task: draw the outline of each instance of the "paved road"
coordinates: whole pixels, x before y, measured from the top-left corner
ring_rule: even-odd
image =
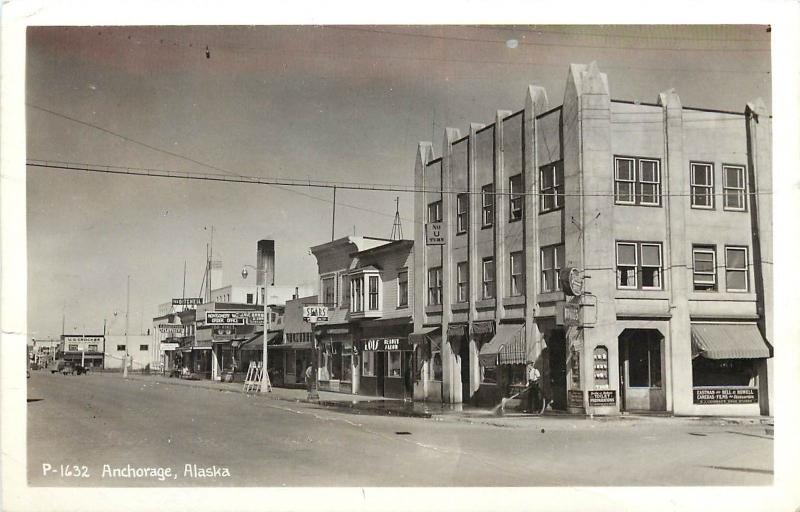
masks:
[[[669,419],[654,421],[594,421],[565,418],[526,418],[505,427],[464,421],[360,415],[314,406],[209,389],[124,379],[118,375],[61,376],[35,370],[29,380],[28,427],[28,479],[33,486],[515,486],[768,485],[772,483],[773,441],[763,426],[695,424]],[[173,475],[161,481],[158,476],[135,478],[103,476],[104,465],[114,468],[171,468]],[[226,468],[230,475],[205,478],[186,473],[186,466]],[[76,466],[89,477],[61,476],[61,465]],[[51,471],[43,476],[43,464],[50,464]]]

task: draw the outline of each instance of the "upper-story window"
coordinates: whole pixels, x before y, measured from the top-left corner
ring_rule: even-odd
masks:
[[[364,290],[363,282],[363,278],[352,278],[351,281],[351,295],[350,308],[351,312],[362,312],[364,309],[363,290]]]
[[[456,280],[457,284],[456,291],[456,302],[461,303],[469,301],[468,293],[469,295],[469,271],[468,262],[459,262],[456,267]]]
[[[745,168],[740,166],[723,165],[723,210],[744,211],[746,208],[746,187]]]
[[[442,305],[442,267],[436,267],[428,270],[428,305]]]
[[[662,252],[660,243],[636,242],[617,242],[616,246],[617,262],[617,287],[621,289],[662,289]]]
[[[615,203],[625,205],[659,206],[661,202],[661,185],[659,161],[654,159],[627,157],[615,157]]]
[[[350,299],[350,313],[362,313],[366,311],[377,312],[381,311],[381,282],[380,277],[375,270],[363,269],[354,271],[349,277]]]
[[[254,294],[252,293],[247,293],[246,296],[246,303],[248,304],[252,304],[254,299]]]
[[[495,297],[495,268],[493,258],[484,258],[482,268],[482,299],[491,299]]]
[[[335,306],[336,298],[336,286],[335,279],[333,276],[322,278],[322,292],[323,300],[324,304],[331,307]]]
[[[468,226],[469,195],[470,194],[458,194],[456,198],[456,230],[457,234],[461,234],[466,233]]]
[[[349,306],[350,298],[350,276],[346,274],[342,273],[340,277],[341,303],[343,307]]]
[[[525,292],[525,274],[523,252],[519,251],[510,253],[510,296],[516,296],[523,295]]]
[[[486,184],[481,189],[482,211],[482,227],[487,227],[493,225],[494,213],[494,189],[493,184]]]
[[[370,311],[376,311],[380,309],[379,292],[379,276],[375,275],[368,276],[369,288],[369,300],[368,307]]]
[[[510,221],[520,220],[523,216],[524,201],[523,188],[522,174],[520,173],[509,178],[509,209]]]
[[[79,349],[79,348],[78,344],[69,344],[68,350],[71,351],[78,351]]]
[[[398,274],[398,307],[408,307],[408,271],[402,269]]]
[[[98,351],[98,345],[96,344],[92,344],[88,345],[88,351]]]
[[[428,204],[428,222],[442,222],[442,201],[440,200]]]
[[[691,185],[691,208],[714,209],[714,180],[713,165],[708,163],[694,163],[690,163],[691,171],[690,181]]]
[[[555,245],[541,248],[541,287],[543,293],[552,292],[560,290],[560,285],[558,277],[560,271],[564,265],[564,245]]]
[[[693,289],[696,291],[717,291],[716,261],[715,246],[693,246]]]
[[[540,212],[546,212],[558,209],[563,206],[564,183],[564,177],[563,166],[560,161],[555,163],[546,165],[540,168]]]
[[[749,288],[748,283],[748,260],[746,247],[739,247],[727,246],[725,249],[726,291],[739,292],[747,292]]]

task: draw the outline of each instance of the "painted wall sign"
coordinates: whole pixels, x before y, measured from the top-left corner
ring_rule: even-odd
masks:
[[[426,224],[426,245],[445,245],[444,231],[444,227],[442,222],[432,222]]]
[[[217,312],[207,311],[205,314],[206,318],[205,322],[209,325],[245,325],[245,318],[240,315],[240,312]]]
[[[63,340],[67,343],[82,342],[93,342],[102,343],[105,337],[101,336],[94,336],[72,335],[65,335]]]
[[[693,388],[694,404],[701,405],[732,404],[741,404],[758,403],[758,390],[754,388],[711,387],[705,388]]]
[[[596,406],[616,406],[616,390],[590,390],[588,393],[588,397],[589,405]]]
[[[413,346],[407,338],[370,338],[361,340],[360,345],[361,350],[368,351],[387,351],[412,350]]]
[[[172,305],[199,305],[203,304],[203,298],[172,298]]]

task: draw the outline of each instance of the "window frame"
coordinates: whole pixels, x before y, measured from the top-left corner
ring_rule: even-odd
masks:
[[[539,213],[546,213],[558,210],[564,207],[564,182],[563,161],[559,161],[544,165],[539,167]],[[544,177],[546,171],[552,171],[552,186],[546,187]],[[553,205],[548,208],[546,198],[553,198]]]
[[[321,277],[321,285],[322,297],[325,305],[331,307],[336,307],[336,278],[335,274],[329,274]],[[331,290],[330,298],[332,299],[331,302],[328,302],[328,288],[325,283],[329,281],[331,284],[330,288]]]
[[[734,164],[722,164],[722,181],[723,193],[722,197],[723,209],[725,211],[737,211],[742,212],[747,211],[747,192],[748,188],[746,166]],[[729,187],[727,179],[727,171],[734,170],[741,172],[741,188],[737,187]],[[734,207],[728,206],[728,191],[736,191],[736,196],[741,199],[741,207]]]
[[[442,266],[428,268],[427,276],[427,291],[428,289],[427,298],[427,302],[428,306],[442,306]],[[436,277],[436,283],[432,283],[432,277]],[[436,300],[431,300],[436,297]]]
[[[631,156],[627,155],[614,155],[614,205],[631,206],[661,207],[662,184],[661,161],[659,158]],[[651,163],[655,164],[655,174],[656,176],[654,181],[645,181],[643,177],[643,168],[645,163]],[[630,179],[620,177],[620,168],[618,164],[622,161],[631,162],[631,167],[632,175]],[[655,192],[651,195],[655,198],[654,202],[643,201],[643,197],[651,194],[643,194],[644,185],[655,185]],[[622,183],[631,187],[630,195],[632,199],[629,201],[621,200],[620,188]]]
[[[408,281],[408,269],[405,268],[398,271],[398,308],[407,308],[409,304]],[[402,276],[406,276],[403,281]]]
[[[469,223],[469,193],[462,193],[456,195],[456,235],[466,234]]]
[[[653,291],[664,290],[664,285],[663,242],[649,241],[618,240],[615,244],[616,286],[617,290],[638,290]],[[621,286],[620,282],[621,272],[620,273],[619,248],[621,246],[634,246],[635,263],[633,267],[634,271],[633,275],[634,285]],[[644,263],[644,259],[643,248],[646,246],[658,247],[659,262],[657,266]],[[658,286],[649,286],[645,285],[644,272],[645,268],[658,268]],[[625,269],[631,265],[624,265]]]
[[[463,261],[456,264],[456,303],[464,303],[469,302],[469,266],[467,261]],[[462,276],[461,272],[462,268],[464,271]],[[464,280],[462,280],[463,276]]]
[[[483,300],[490,300],[496,298],[496,269],[493,257],[487,257],[482,259],[482,286],[481,288]],[[492,279],[487,281],[487,264],[491,265],[492,275]],[[486,287],[491,283],[491,288]],[[490,294],[486,292],[492,292]]]
[[[714,193],[715,187],[715,175],[714,165],[712,162],[692,161],[690,163],[690,205],[692,209],[715,210],[715,197]],[[699,185],[695,183],[695,169],[699,167],[707,167],[709,170],[708,175],[710,178],[710,184],[706,185]],[[695,199],[699,197],[710,197],[710,205],[702,205],[697,203]],[[695,193],[695,188],[701,189],[705,189],[708,191],[701,196],[700,196]]]
[[[719,289],[719,282],[717,274],[717,267],[716,246],[712,245],[706,245],[698,244],[692,246],[692,278],[693,286],[692,288],[694,292],[706,293],[717,292]],[[696,253],[710,253],[712,256],[712,266],[713,270],[711,273],[707,272],[698,272],[696,268]],[[697,284],[705,285],[708,283],[699,282],[698,284],[697,277],[698,274],[703,275],[713,275],[713,285],[707,289],[698,289]]]
[[[148,351],[149,349],[149,344],[140,344],[139,347],[139,351]]]
[[[366,293],[367,311],[373,312],[381,310],[381,280],[379,275],[375,274],[364,274],[367,278],[367,288]],[[372,288],[374,283],[374,289]]]
[[[509,288],[510,296],[525,296],[525,266],[524,251],[514,251],[509,254],[509,275],[510,279],[509,284]],[[518,271],[515,275],[514,266],[515,257],[518,257]]]
[[[481,186],[481,194],[482,228],[488,228],[494,224],[495,199],[494,188],[494,184],[492,183]]]
[[[428,203],[427,208],[427,217],[429,223],[442,222],[443,218],[442,213],[442,199]]]
[[[565,245],[563,243],[545,246],[540,248],[540,270],[541,274],[540,278],[541,284],[540,288],[542,293],[551,293],[561,291],[561,287],[559,279],[559,275],[561,268],[559,265],[559,260],[564,258]],[[550,268],[545,265],[545,255],[546,251],[553,251],[553,268]],[[547,279],[548,272],[552,272],[554,276],[553,279],[553,289],[549,289]]]
[[[524,186],[523,175],[521,172],[508,178],[509,188],[509,222],[515,222],[521,220],[524,215]],[[514,184],[514,180],[518,180],[518,191]]]
[[[724,246],[725,256],[725,268],[726,292],[737,293],[746,293],[750,291],[749,284],[750,286],[749,267],[749,252],[747,246],[729,245]],[[729,267],[729,261],[728,252],[731,250],[744,252],[744,268],[733,268]],[[729,288],[729,279],[728,274],[731,272],[737,272],[744,274],[745,289]]]
[[[626,290],[634,290],[639,289],[640,282],[638,278],[640,265],[640,257],[638,245],[636,242],[626,241],[617,241],[615,245],[616,281],[616,285],[617,289]],[[634,284],[624,286],[620,284],[621,280],[621,273],[620,254],[619,250],[621,246],[632,246],[634,249],[634,254],[635,260],[633,266],[633,278]],[[631,265],[625,265],[624,268],[631,268]]]

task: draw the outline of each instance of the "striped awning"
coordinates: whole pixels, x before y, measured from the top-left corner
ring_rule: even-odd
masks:
[[[748,359],[767,358],[771,357],[770,347],[763,337],[755,324],[733,323],[695,323],[691,324],[692,353],[693,357],[701,356],[708,359]]]
[[[528,358],[526,349],[524,324],[499,324],[496,333],[492,339],[481,347],[479,355],[480,362],[486,367],[490,368],[495,367],[499,364],[525,364]]]

